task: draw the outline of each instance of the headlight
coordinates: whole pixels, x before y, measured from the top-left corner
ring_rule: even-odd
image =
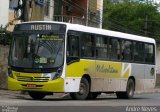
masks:
[[[52,78],[52,80],[59,78],[62,74],[63,67],[61,67],[56,71],[58,72],[55,72]]]

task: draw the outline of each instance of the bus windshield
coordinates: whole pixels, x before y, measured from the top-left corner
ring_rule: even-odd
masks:
[[[62,66],[64,58],[64,35],[60,35],[56,34],[57,35],[49,34],[18,34],[20,35],[15,35],[12,44],[12,46],[10,54],[10,62],[11,66],[17,67],[28,68],[49,68],[58,67]]]

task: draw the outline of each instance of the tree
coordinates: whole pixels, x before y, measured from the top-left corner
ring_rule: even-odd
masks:
[[[115,3],[110,0],[105,0],[104,3],[103,26],[103,28],[107,29],[114,30],[122,32],[130,33],[138,35],[148,36],[154,38],[158,40],[160,40],[160,14],[157,9],[157,6],[152,4],[146,4],[139,2],[121,2]]]

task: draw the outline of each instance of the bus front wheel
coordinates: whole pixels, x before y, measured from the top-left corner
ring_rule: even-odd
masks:
[[[86,78],[82,78],[80,83],[79,92],[74,93],[70,93],[71,98],[77,100],[83,100],[87,99],[89,92],[89,83],[87,79]]]
[[[31,97],[35,100],[39,100],[43,99],[46,95],[46,93],[40,92],[28,92],[30,96]]]
[[[129,79],[127,85],[126,92],[116,92],[117,98],[123,99],[121,98],[128,99],[132,99],[134,95],[135,88],[135,84],[133,80],[134,79]]]

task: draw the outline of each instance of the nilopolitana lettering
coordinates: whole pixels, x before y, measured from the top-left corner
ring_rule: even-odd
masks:
[[[102,73],[118,73],[118,70],[113,67],[110,65],[107,66],[103,65],[97,65],[96,67],[96,71]]]

